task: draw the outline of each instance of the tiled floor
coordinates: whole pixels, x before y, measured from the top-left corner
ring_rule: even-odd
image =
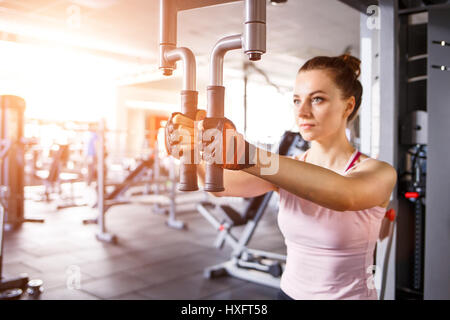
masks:
[[[210,280],[203,278],[203,268],[228,260],[230,248],[219,250],[213,247],[216,232],[208,222],[195,210],[195,197],[185,206],[187,211],[178,217],[189,225],[187,230],[172,230],[165,225],[165,216],[152,213],[151,206],[142,201],[137,204],[130,204],[113,207],[107,214],[107,226],[110,231],[118,236],[119,243],[115,245],[100,243],[95,238],[97,225],[82,225],[82,219],[96,215],[96,211],[88,207],[68,208],[57,212],[52,205],[29,201],[25,204],[27,217],[33,216],[45,218],[45,224],[26,223],[17,231],[6,232],[4,266],[5,274],[16,275],[23,272],[28,273],[31,278],[39,278],[43,280],[45,290],[40,299],[275,299],[277,290],[248,282],[228,277]],[[276,223],[276,208],[270,207],[267,212],[251,243],[253,247],[284,253],[285,247]],[[78,273],[79,278],[73,276]]]

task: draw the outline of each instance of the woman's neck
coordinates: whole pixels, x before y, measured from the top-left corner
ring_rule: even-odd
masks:
[[[352,154],[354,153],[355,149],[350,143],[347,138],[344,131],[340,131],[335,135],[326,137],[322,139],[312,141],[310,149],[307,156],[308,162],[327,168],[337,170],[341,170],[342,168],[347,162]]]

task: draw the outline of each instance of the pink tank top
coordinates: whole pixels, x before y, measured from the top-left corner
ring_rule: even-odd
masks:
[[[293,299],[369,299],[377,300],[377,293],[374,287],[372,269],[374,248],[379,235],[382,220],[385,215],[386,209],[380,206],[358,211],[337,211],[326,208],[299,197],[281,188],[279,189],[280,201],[278,219],[279,227],[284,237],[287,248],[287,255],[286,266],[281,279],[281,289]],[[356,150],[350,158],[344,170],[341,174],[345,175],[355,167],[354,163],[360,157],[360,152]],[[300,160],[305,160],[306,152]]]

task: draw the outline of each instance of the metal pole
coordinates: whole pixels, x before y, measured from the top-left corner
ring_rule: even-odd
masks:
[[[208,88],[208,96],[207,117],[224,118],[224,98],[225,96],[223,84],[223,62],[225,54],[229,51],[244,48],[244,51],[252,61],[259,60],[261,56],[266,50],[266,27],[265,23],[266,17],[266,5],[265,0],[245,0],[245,10],[244,31],[243,35],[234,35],[222,38],[216,44],[211,53],[210,68],[210,85]],[[205,186],[204,190],[210,192],[219,192],[224,190],[223,183],[223,169],[212,164],[206,164],[205,169]]]
[[[159,64],[159,68],[162,69],[164,75],[168,76],[172,75],[173,71],[176,67],[175,61],[169,62],[165,57],[166,51],[176,48],[177,36],[177,13],[176,0],[160,0],[160,25],[159,29],[160,33],[159,37],[160,39],[159,45],[160,51]]]
[[[262,55],[266,52],[266,0],[245,0],[245,17],[244,28],[243,43],[244,51],[248,56],[250,61],[255,61],[260,60]]]
[[[105,168],[104,160],[105,162],[104,153],[104,121],[102,118],[99,122],[98,136],[98,140],[97,161],[97,177],[98,199],[98,219],[99,219],[98,223],[100,227],[100,233],[105,233],[106,231],[104,218],[105,212],[105,201],[104,197],[105,193],[105,187],[104,166]]]
[[[178,229],[182,229],[186,228],[186,224],[182,221],[176,219],[176,181],[175,168],[175,164],[173,159],[172,158],[170,162],[169,173],[170,188],[169,201],[170,201],[168,210],[168,214],[169,216],[167,221],[167,225],[172,228]]]
[[[225,37],[219,40],[214,47],[211,54],[210,65],[210,85],[207,89],[207,117],[214,118],[224,118],[224,107],[225,89],[223,86],[223,62],[225,54],[229,51],[242,48],[242,37],[240,34]],[[207,164],[205,166],[205,179],[204,190],[210,192],[219,192],[224,190],[223,183],[223,169],[213,164]]]
[[[195,57],[192,52],[193,51],[183,47],[165,51],[164,57],[170,62],[176,63],[176,61],[182,61],[184,66],[183,77],[183,90],[189,90],[196,91],[196,64]]]
[[[398,141],[398,88],[398,31],[399,27],[398,22],[398,8],[397,1],[383,0],[379,0],[380,11],[381,31],[380,34],[380,44],[379,48],[380,52],[380,92],[384,92],[380,97],[380,133],[379,160],[385,161],[396,168],[398,161],[398,147],[396,141]],[[385,300],[391,300],[395,299],[396,282],[396,264],[397,228],[394,228],[392,239],[392,247],[386,275]],[[390,207],[398,212],[397,185],[392,192]],[[382,250],[377,251],[377,259],[382,259]]]
[[[177,0],[160,0],[160,50],[159,67],[163,70],[163,74],[168,76],[172,75],[173,71],[176,67],[176,61],[182,61],[184,66],[183,79],[183,88],[181,94],[181,112],[191,119],[196,120],[198,92],[196,90],[196,63],[194,54],[187,48],[176,48],[177,38],[176,39],[177,28]],[[193,191],[198,190],[197,175],[196,156],[193,154],[181,156],[179,191]]]
[[[221,39],[216,43],[213,49],[211,54],[210,65],[210,86],[223,86],[223,61],[225,54],[229,51],[243,48],[242,47],[242,37],[241,33],[236,35],[228,36]]]
[[[244,69],[244,136],[246,136],[247,130],[247,104],[248,102],[247,95],[248,87],[247,89],[248,81],[248,69],[247,64],[245,61],[243,71]]]
[[[2,204],[0,204],[0,225],[1,223],[0,230],[0,242],[1,240],[0,247],[0,283],[3,278],[2,270],[3,266],[3,261],[4,235],[5,216],[4,208]]]

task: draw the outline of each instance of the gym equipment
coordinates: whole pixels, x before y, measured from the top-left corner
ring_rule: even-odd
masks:
[[[163,72],[164,75],[168,76],[172,75],[173,71],[176,67],[176,62],[181,60],[184,66],[183,79],[183,89],[181,92],[181,112],[191,119],[195,119],[197,108],[198,91],[196,91],[196,62],[194,54],[187,48],[181,47],[177,47],[177,12],[181,9],[178,5],[176,0],[160,0],[160,45],[159,67]],[[195,162],[195,155],[193,151],[188,160],[184,154],[180,159],[181,163],[180,168],[180,180],[178,189],[181,191],[194,191],[198,190],[197,177],[197,168]]]
[[[430,129],[428,125],[427,80],[429,72],[427,68],[427,24],[410,25],[405,18],[402,22],[402,31],[399,35],[400,39],[409,39],[413,36],[416,40],[406,46],[404,40],[399,40],[401,55],[407,55],[410,59],[401,59],[400,68],[404,73],[399,82],[400,99],[399,106],[399,132],[398,157],[397,164],[399,176],[398,183],[398,220],[396,224],[397,229],[396,260],[397,267],[396,278],[395,293],[396,299],[423,299],[424,285],[425,237],[426,203],[427,147]]]
[[[212,50],[210,62],[210,85],[207,89],[207,117],[224,118],[224,113],[223,61],[225,55],[228,51],[243,48],[245,53],[251,61],[258,61],[266,50],[266,0],[245,0],[245,17],[243,34],[239,34],[225,37],[219,40]],[[176,66],[176,61],[182,60],[184,64],[184,69],[182,99],[182,108],[181,112],[194,120],[197,109],[197,97],[198,93],[195,89],[196,72],[195,57],[188,48],[176,48],[177,20],[177,12],[186,9],[208,5],[207,3],[198,2],[194,4],[187,2],[172,0],[160,0],[160,49],[159,66],[164,75],[171,75]],[[179,190],[184,191],[198,190],[195,160],[200,156],[192,152],[190,162],[186,163],[186,156],[181,157]],[[223,190],[223,169],[210,164],[206,164],[205,186],[203,190],[213,192]],[[232,2],[225,0],[217,3]]]
[[[174,160],[172,157],[169,169],[168,181],[170,181],[170,188],[168,196],[169,200],[169,208],[165,208],[157,203],[153,207],[152,211],[156,213],[169,215],[166,222],[167,226],[176,229],[184,229],[188,226],[182,221],[176,219],[176,187],[177,181],[176,177]],[[161,177],[161,173],[160,158],[156,153],[154,163],[153,179],[155,182],[155,187],[154,194],[156,195],[160,194],[160,183],[163,183],[168,180]],[[159,150],[158,148],[158,144],[156,141],[155,146],[155,150]]]
[[[112,206],[116,204],[121,204],[128,203],[128,201],[123,201],[121,198],[128,189],[136,184],[137,181],[141,180],[143,175],[145,175],[146,171],[152,168],[154,164],[154,160],[151,158],[146,160],[142,160],[134,170],[132,170],[124,180],[124,181],[116,185],[113,190],[105,196],[105,210]]]
[[[426,145],[428,140],[427,136],[428,128],[428,116],[426,111],[421,110],[417,110],[410,113],[408,120],[401,128],[402,129],[401,134],[403,144],[409,144]]]
[[[207,117],[216,118],[224,118],[224,108],[225,88],[223,85],[223,62],[225,54],[229,51],[243,48],[245,53],[251,61],[256,61],[261,59],[261,55],[265,53],[266,49],[266,0],[245,0],[245,10],[244,33],[225,37],[219,40],[214,47],[211,54],[210,63],[210,84],[207,88]],[[223,169],[213,164],[205,164],[205,185],[204,190],[210,192],[218,192],[224,190],[223,183]]]
[[[400,182],[401,189],[403,194],[406,199],[413,203],[413,209],[414,221],[413,223],[414,229],[413,236],[414,234],[413,248],[411,278],[412,288],[418,292],[423,291],[423,276],[424,254],[424,230],[426,198],[426,172],[427,146],[423,144],[416,144],[409,149],[407,155],[407,160],[408,165],[405,173],[402,174],[402,179]]]
[[[380,30],[365,30],[366,26],[361,25],[361,31],[374,36],[370,46],[378,49],[369,49],[366,57],[372,62],[370,56],[375,57],[372,65],[380,68],[379,74],[368,70],[367,79],[373,79],[379,75],[379,107],[380,118],[378,159],[390,163],[399,173],[398,183],[392,195],[391,204],[397,211],[398,215],[395,227],[385,298],[401,300],[450,299],[450,270],[447,263],[450,259],[449,225],[450,226],[448,187],[450,172],[448,168],[448,151],[449,147],[448,126],[450,115],[448,105],[450,91],[448,90],[449,78],[448,66],[450,29],[450,1],[445,4],[431,4],[431,1],[405,0],[399,1],[379,0],[380,11],[377,18],[381,21]],[[420,141],[425,135],[415,129],[415,124],[421,124],[425,114],[420,111],[427,112],[426,141]],[[424,169],[420,169],[422,177],[420,181],[414,177],[413,157],[417,158],[416,167],[426,162],[426,176]],[[415,181],[419,185],[426,182],[425,190],[417,191],[414,186]],[[420,152],[417,144],[426,145]]]
[[[25,106],[25,102],[22,98],[15,96],[0,96],[0,106],[1,110],[0,121],[0,139],[4,140],[8,139],[10,143],[10,147],[2,160],[1,175],[0,185],[7,186],[9,191],[9,195],[6,206],[8,212],[7,223],[18,224],[24,220],[24,206],[23,202],[24,196],[24,174],[23,170],[24,162],[24,155],[23,148],[20,141],[23,137],[23,121]]]
[[[69,156],[69,145],[63,145],[57,144],[52,147],[51,162],[50,166],[48,170],[35,170],[33,178],[35,178],[43,183],[45,188],[43,197],[37,201],[44,201],[49,202],[52,200],[50,195],[56,193],[58,196],[57,210],[76,206],[87,205],[85,204],[75,203],[75,199],[73,187],[73,184],[82,180],[80,174],[74,173],[62,172],[63,167],[67,163]],[[71,187],[69,196],[64,198],[62,191],[61,184],[65,183],[69,183]]]
[[[282,273],[286,256],[259,250],[248,249],[247,245],[251,238],[272,196],[272,192],[262,196],[251,199],[242,215],[231,207],[227,205],[220,205],[218,209],[221,211],[223,217],[221,221],[212,211],[217,208],[212,203],[204,202],[200,203],[197,207],[198,211],[220,232],[214,245],[218,248],[222,248],[225,242],[233,248],[232,258],[226,262],[204,269],[204,278],[213,278],[228,275],[245,280],[277,288],[279,287],[279,277]],[[245,229],[238,240],[231,232],[233,227],[245,225]]]
[[[7,279],[3,279],[3,267],[4,245],[4,235],[6,224],[5,203],[9,203],[11,195],[8,186],[0,186],[0,300],[10,300],[19,299],[22,295],[27,287],[29,287],[29,280],[27,275],[23,274],[13,278]],[[0,153],[0,159],[2,162],[2,166],[10,151],[11,145],[10,140],[2,140],[0,144],[3,147]],[[37,292],[40,292],[43,282],[40,280],[31,281],[31,286],[35,291],[37,296]]]
[[[161,185],[170,182],[170,189],[166,195],[169,199],[169,208],[167,209],[158,204],[154,205],[152,212],[169,215],[165,225],[177,229],[182,229],[186,228],[186,223],[176,219],[176,178],[174,164],[172,160],[167,177],[162,175],[159,155],[157,151],[154,155],[148,159],[144,160],[126,177],[122,183],[116,185],[114,189],[110,193],[106,194],[105,174],[105,152],[99,152],[98,157],[98,171],[97,178],[98,198],[96,206],[98,210],[98,216],[94,219],[87,219],[83,220],[83,224],[99,224],[100,232],[96,234],[97,240],[109,243],[116,244],[118,240],[116,235],[107,232],[105,222],[105,216],[108,210],[113,206],[127,204],[131,202],[130,200],[121,198],[128,189],[140,182],[148,170],[152,170],[153,177],[145,183],[155,186],[154,195],[161,195]],[[98,133],[100,150],[105,150],[104,125],[103,119],[100,123]],[[155,151],[158,150],[158,146],[155,142]]]
[[[197,209],[219,232],[215,244],[216,248],[222,248],[225,242],[233,248],[231,259],[225,262],[205,269],[203,274],[207,278],[213,278],[228,275],[245,280],[273,287],[278,288],[286,257],[282,255],[259,250],[249,249],[248,245],[266,209],[274,192],[270,192],[248,200],[248,203],[243,213],[240,213],[228,205],[215,205],[209,202],[203,202],[198,205]],[[305,151],[308,147],[308,143],[303,140],[298,133],[287,131],[284,134],[279,144],[276,148],[278,154],[290,156],[298,154]],[[235,237],[232,232],[233,227],[246,225],[239,238]]]
[[[29,280],[27,275],[21,275],[17,277],[10,279],[3,279],[3,262],[4,244],[3,246],[6,217],[3,205],[0,203],[0,231],[1,235],[0,236],[0,299],[4,299],[11,300],[20,298],[25,290]],[[3,187],[1,190],[2,198],[6,198],[7,188]]]
[[[105,139],[104,132],[105,126],[105,122],[103,118],[99,122],[98,139],[100,152],[98,152],[97,161],[97,184],[98,200],[97,205],[99,214],[96,221],[100,228],[100,231],[96,235],[97,240],[110,243],[117,244],[117,238],[115,235],[108,233],[106,229],[105,218],[106,211],[105,200]]]
[[[395,210],[391,208],[386,212],[385,217],[389,222],[387,234],[386,235],[387,239],[387,243],[384,254],[384,258],[382,263],[383,269],[382,267],[381,282],[379,293],[379,299],[384,301],[385,296],[387,280],[388,267],[389,261],[392,245],[395,226],[396,213]],[[377,245],[374,254],[374,265],[376,260],[376,252],[378,244]],[[374,275],[377,276],[377,274]]]
[[[15,300],[20,299],[25,292],[34,297],[38,297],[43,290],[42,286],[44,281],[38,279],[30,280],[26,274],[22,274],[16,277],[7,279],[3,278],[3,267],[4,245],[4,236],[6,217],[4,208],[2,203],[0,203],[0,300]],[[7,194],[7,188],[2,187],[0,191],[1,192],[0,197],[2,200],[8,197]]]
[[[12,227],[17,227],[26,222],[36,222],[41,223],[45,221],[41,219],[29,219],[24,216],[24,147],[23,130],[25,103],[23,99],[17,96],[7,95],[0,95],[0,141],[8,141],[8,150],[4,155],[1,162],[0,185],[8,187],[9,195],[4,204],[7,214],[6,223]]]
[[[28,287],[26,291],[27,294],[31,297],[36,298],[44,291],[43,286],[43,281],[39,279],[32,279],[34,280],[30,280],[27,285]]]

